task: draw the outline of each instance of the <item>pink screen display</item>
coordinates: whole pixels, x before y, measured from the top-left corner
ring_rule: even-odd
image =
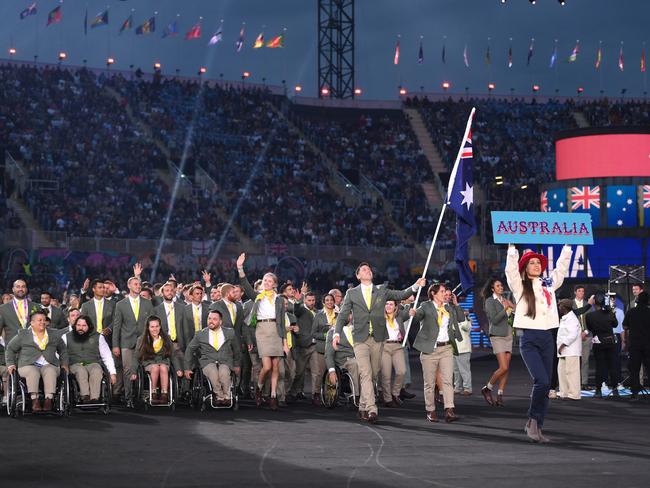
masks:
[[[556,142],[556,180],[622,176],[650,176],[650,134],[607,134],[605,135],[592,135],[561,139]]]

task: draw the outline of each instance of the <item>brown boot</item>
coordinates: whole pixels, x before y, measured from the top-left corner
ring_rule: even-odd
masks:
[[[257,386],[255,386],[255,402],[257,407],[260,408],[262,404],[262,393],[261,389]]]
[[[322,406],[320,393],[314,393],[312,397],[312,405],[316,407],[318,407]]]
[[[34,413],[38,413],[43,411],[39,397],[35,397],[37,398],[31,400],[32,412]]]
[[[494,406],[494,401],[493,399],[491,390],[486,386],[485,386],[481,389],[481,393],[486,401],[490,406]]]
[[[433,411],[427,411],[427,413],[426,417],[428,421],[433,423],[437,423],[438,421],[437,415],[435,410],[431,410]]]
[[[81,398],[81,402],[79,403],[88,403],[90,402],[90,398],[89,395],[83,395]]]
[[[359,410],[358,412],[358,416],[359,420],[363,421],[367,421],[368,419],[368,412],[364,410]]]
[[[168,404],[169,402],[169,397],[168,392],[161,392],[159,399],[159,404]]]
[[[53,406],[53,399],[51,398],[46,398],[44,402],[43,409],[43,411],[48,412],[52,410]]]
[[[457,416],[454,411],[454,408],[448,408],[446,409],[445,410],[445,420],[447,423],[451,423],[456,421],[460,419],[461,418]]]
[[[269,406],[272,411],[277,411],[278,409],[278,402],[276,397],[271,397],[269,400]]]

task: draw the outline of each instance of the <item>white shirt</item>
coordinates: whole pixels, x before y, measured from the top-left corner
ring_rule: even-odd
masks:
[[[218,340],[218,346],[217,350],[221,349],[225,341],[225,337],[221,327],[219,327],[217,331],[215,331],[211,329],[209,329],[209,339],[210,345],[214,345],[215,337],[215,333]]]
[[[42,355],[33,363],[41,367],[49,364],[45,359],[43,355]],[[35,333],[32,328],[33,341],[40,350],[40,346],[38,340],[38,339]],[[44,331],[44,337],[47,338],[48,343],[49,341],[49,335],[47,334],[47,330]]]
[[[386,326],[388,333],[388,340],[393,341],[398,341],[399,339],[399,325],[396,319],[394,319],[394,327],[396,328],[391,327],[388,320],[386,320]]]
[[[275,302],[275,298],[278,296],[275,293],[273,299],[271,303],[267,297],[265,297],[259,301],[257,312],[257,320],[265,320],[269,319],[276,320]]]
[[[448,330],[449,320],[450,320],[448,315],[443,315],[442,321],[442,325],[439,328],[439,333],[437,338],[437,342],[447,342],[451,339],[449,339]]]
[[[103,335],[99,334],[99,350],[102,361],[110,374],[116,374],[116,370],[112,353],[110,348]],[[63,341],[67,344],[67,333],[63,337]]]

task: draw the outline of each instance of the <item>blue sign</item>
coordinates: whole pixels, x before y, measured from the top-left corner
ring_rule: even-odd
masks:
[[[593,244],[593,235],[590,215],[585,213],[522,212],[491,211],[494,243],[531,244]]]

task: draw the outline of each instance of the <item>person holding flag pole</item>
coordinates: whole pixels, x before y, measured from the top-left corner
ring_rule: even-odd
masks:
[[[420,294],[419,289],[410,312],[411,318],[408,323],[405,336],[407,337],[414,317],[421,325],[413,346],[419,350],[423,370],[425,403],[427,421],[438,422],[435,410],[434,389],[437,370],[440,369],[443,382],[443,393],[446,422],[455,422],[459,417],[455,414],[453,398],[453,355],[457,354],[456,342],[463,340],[457,322],[465,319],[456,316],[455,308],[450,307],[444,303],[445,286],[439,283],[431,286],[428,292],[429,301],[417,307]],[[467,123],[461,145],[450,177],[447,195],[441,211],[429,252],[422,274],[423,279],[426,275],[446,209],[449,205],[457,215],[457,243],[455,257],[459,272],[463,291],[467,293],[473,286],[473,280],[468,264],[467,248],[469,240],[476,230],[473,214],[472,161],[473,157],[471,127],[476,108],[472,108]]]

